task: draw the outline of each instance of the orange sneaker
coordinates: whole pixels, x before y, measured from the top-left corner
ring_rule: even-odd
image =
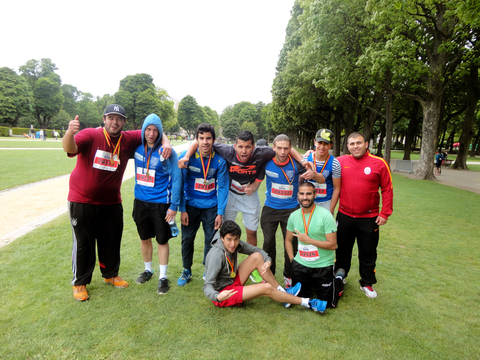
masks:
[[[117,288],[126,288],[130,284],[118,276],[115,277],[106,279],[104,277],[103,281],[106,283],[114,285]]]
[[[75,285],[77,286],[73,286],[73,295],[76,301],[84,301],[89,299],[89,296],[86,287],[86,285]]]

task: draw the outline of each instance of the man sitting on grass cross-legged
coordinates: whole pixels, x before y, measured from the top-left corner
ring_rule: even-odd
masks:
[[[245,301],[251,300],[261,296],[267,296],[276,301],[284,303],[285,308],[293,304],[302,305],[322,314],[326,307],[327,302],[314,299],[296,297],[302,287],[300,283],[286,291],[279,285],[270,269],[271,261],[269,256],[262,250],[245,242],[240,240],[241,228],[233,221],[225,221],[212,240],[212,247],[206,258],[205,265],[205,282],[203,288],[205,294],[217,307],[224,307],[241,305]],[[260,273],[265,282],[252,285],[244,286],[250,274],[255,268]],[[238,253],[247,254],[247,258],[238,265],[237,258]]]

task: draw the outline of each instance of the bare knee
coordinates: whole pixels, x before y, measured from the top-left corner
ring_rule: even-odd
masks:
[[[271,284],[267,283],[262,283],[258,285],[260,285],[264,288],[262,288],[262,293],[263,293],[267,295],[273,294],[271,293],[276,290]]]

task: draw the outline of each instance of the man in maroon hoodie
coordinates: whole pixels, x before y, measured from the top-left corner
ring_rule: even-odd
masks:
[[[393,191],[391,175],[388,164],[381,158],[371,155],[368,150],[368,143],[364,134],[355,132],[348,136],[347,147],[351,154],[342,156],[337,159],[341,163],[342,178],[339,207],[337,217],[338,223],[336,261],[335,266],[337,274],[346,277],[351,267],[352,250],[356,239],[358,250],[360,281],[360,287],[369,298],[376,298],[377,294],[372,285],[376,283],[375,268],[379,235],[379,226],[386,224],[393,210]],[[381,190],[382,208],[380,211],[380,196],[379,189]]]

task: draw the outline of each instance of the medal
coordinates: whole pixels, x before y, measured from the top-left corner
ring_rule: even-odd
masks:
[[[148,178],[149,176],[149,172],[147,170],[146,175]]]
[[[212,155],[210,152],[209,157],[208,163],[206,168],[203,159],[203,157],[200,152],[199,150],[198,152],[202,166],[203,173],[204,177],[204,184],[206,187],[208,183],[207,180],[208,171],[209,169],[212,157]]]
[[[118,165],[120,165],[119,154],[120,156],[120,145],[122,138],[123,134],[121,134],[119,138],[116,146],[114,147],[110,136],[106,131],[104,127],[103,129],[104,137],[105,137],[107,144],[107,145],[113,149],[113,155],[110,159],[110,162],[112,166],[114,163],[114,159],[116,155],[117,153],[118,155],[117,157],[118,161]]]
[[[231,278],[235,278],[236,277],[236,273],[232,271],[230,274]]]

